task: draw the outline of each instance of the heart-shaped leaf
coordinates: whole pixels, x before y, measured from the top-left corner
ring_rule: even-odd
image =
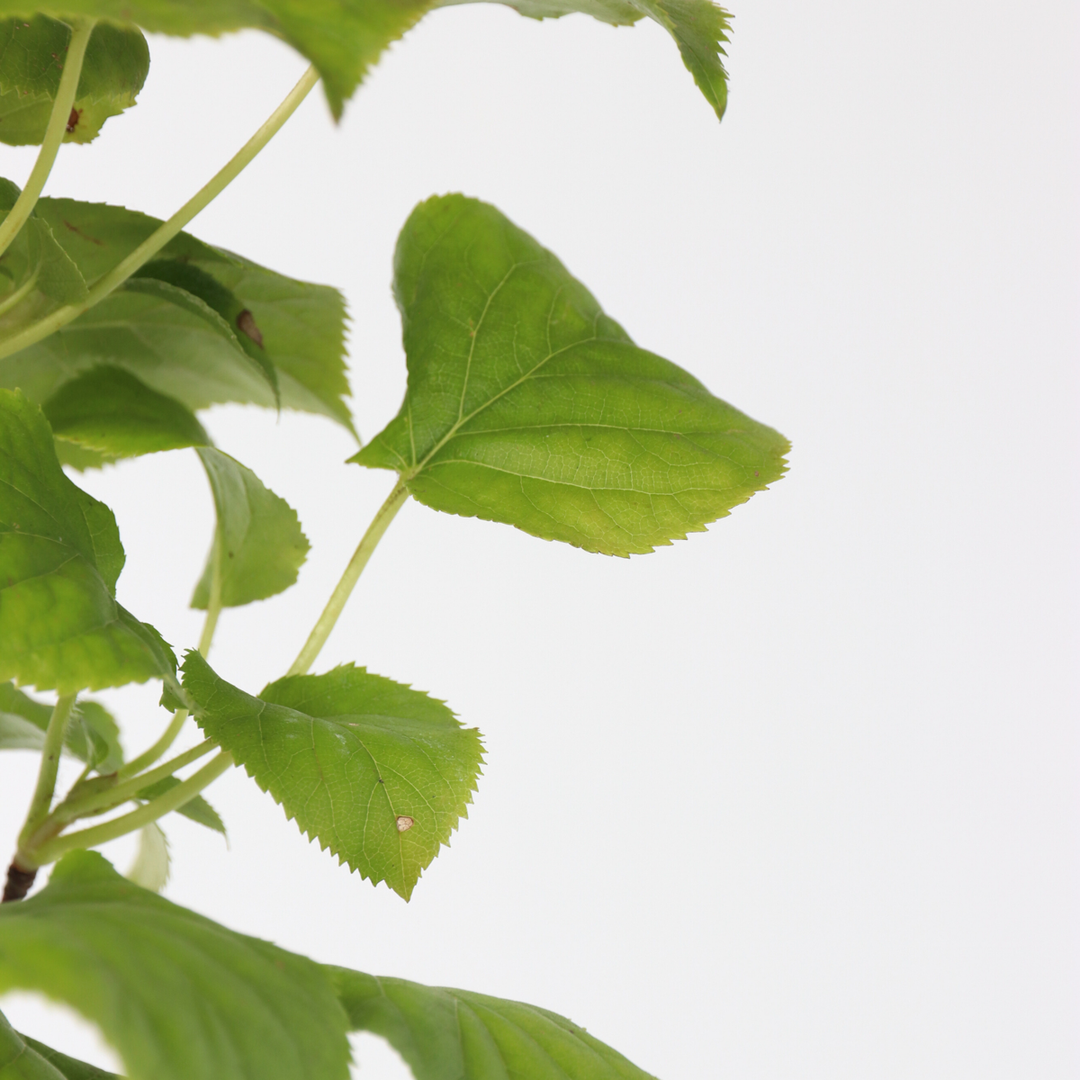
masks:
[[[460,990],[425,986],[399,979],[376,977],[340,968],[328,968],[354,1029],[381,1035],[403,1056],[417,1080],[540,1080],[656,1080],[570,1020],[535,1006]]]
[[[58,863],[45,890],[30,899],[0,907],[0,994],[12,989],[36,990],[72,1006],[96,1024],[122,1057],[131,1080],[347,1080],[346,1018],[325,972],[313,962],[256,939],[240,935],[137,886],[122,877],[97,853],[75,852]]]
[[[155,630],[139,622],[115,602],[114,591],[124,556],[112,512],[74,485],[64,474],[54,452],[52,434],[40,410],[20,393],[0,390],[0,678],[65,693],[120,685],[173,674],[175,658]]]
[[[37,13],[31,8],[26,17],[0,19],[0,141],[13,145],[41,144],[45,131],[57,93],[71,34],[68,24]],[[68,121],[65,141],[83,143],[94,140],[106,120],[133,105],[149,70],[149,51],[144,37],[137,28],[102,21],[93,28],[86,49],[75,99]],[[11,10],[14,5],[2,4],[0,11]]]
[[[210,599],[215,562],[219,566],[222,607],[239,606],[280,593],[294,584],[310,547],[295,512],[286,502],[263,485],[255,474],[230,456],[211,448],[200,448],[198,452],[210,482],[217,513],[215,536],[205,569],[191,602],[194,608],[206,610]]]
[[[394,469],[414,498],[436,509],[508,523],[532,534],[613,555],[648,552],[718,519],[783,474],[788,440],[717,398],[683,369],[636,346],[553,255],[486,203],[455,195],[430,199],[415,209],[400,236],[395,259],[394,293],[402,314],[409,386],[399,415],[352,460],[367,466]]]
[[[408,687],[346,664],[324,675],[287,677],[269,685],[257,699],[221,680],[198,653],[190,652],[185,659],[183,684],[200,727],[233,756],[307,834],[374,883],[384,881],[407,900],[423,870],[432,861],[465,813],[481,769],[482,746],[476,729],[464,729],[444,704]]]

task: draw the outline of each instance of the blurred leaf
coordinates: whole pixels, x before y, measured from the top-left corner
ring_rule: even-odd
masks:
[[[320,676],[292,676],[270,684],[257,699],[221,680],[197,652],[186,654],[183,685],[195,704],[195,718],[206,734],[231,753],[264,790],[268,791],[305,833],[374,883],[383,881],[407,900],[423,870],[430,864],[465,813],[480,772],[482,746],[476,729],[463,729],[447,706],[416,690],[346,664]]]
[[[91,370],[66,383],[41,406],[55,436],[113,457],[125,457],[211,443],[209,437],[194,415],[180,403],[152,390],[124,369],[102,366]]]
[[[656,1080],[573,1022],[547,1010],[517,1002],[454,989],[429,987],[399,979],[376,977],[340,968],[329,968],[354,1030],[369,1031],[386,1039],[405,1059],[417,1080],[513,1080]]]
[[[220,816],[202,795],[197,795],[178,809],[177,812],[193,821],[226,836],[226,829]],[[181,781],[175,777],[169,776],[141,790],[138,794],[138,798],[148,801],[166,793],[178,785]]]
[[[105,774],[116,771],[123,762],[123,751],[119,741],[119,727],[109,712],[96,702],[80,700],[76,705],[67,729],[65,748],[76,757]],[[25,749],[40,750],[44,742],[44,736],[52,711],[52,706],[37,701],[18,689],[10,682],[0,683],[0,749]]]
[[[41,144],[58,89],[72,30],[66,24],[46,16],[29,13],[24,17],[0,20],[0,141],[13,145]],[[149,49],[139,29],[102,22],[95,25],[87,45],[74,104],[68,122],[65,142],[88,143],[96,137],[104,121],[134,104],[149,69]],[[0,2],[0,12],[18,10],[24,6]]]
[[[396,250],[394,292],[402,315],[409,376],[406,397],[398,416],[353,459],[362,465],[398,470],[410,494],[434,509],[508,523],[537,536],[612,555],[642,553],[703,528],[783,474],[788,440],[713,396],[685,370],[636,346],[552,254],[487,204],[456,195],[428,200],[413,210]]]
[[[254,473],[226,454],[211,448],[199,448],[198,452],[210,482],[217,513],[215,536],[204,572],[191,601],[191,607],[205,610],[208,606],[214,560],[221,558],[221,602],[224,607],[239,606],[280,593],[295,583],[310,546],[301,529],[296,513],[285,501],[265,487]]]
[[[27,1045],[42,1057],[66,1080],[122,1080],[124,1079],[92,1065],[70,1057],[51,1048],[28,1036],[23,1036]]]
[[[52,434],[39,409],[19,392],[0,391],[0,678],[67,694],[84,688],[98,689],[171,674],[176,660],[155,630],[139,622],[114,601],[115,584],[124,556],[112,512],[75,486],[64,474],[54,452]]]
[[[92,1067],[57,1054],[33,1040],[22,1036],[12,1028],[4,1015],[0,1012],[0,1080],[120,1080],[99,1071],[84,1071]],[[66,1063],[74,1068],[64,1068]]]
[[[58,862],[45,889],[26,901],[0,906],[0,994],[13,989],[34,990],[72,1006],[97,1025],[122,1057],[131,1080],[347,1080],[349,1051],[345,1035],[346,1019],[325,973],[313,962],[256,939],[238,934],[126,881],[97,853],[75,852]]]
[[[345,303],[336,289],[292,280],[182,233],[167,245],[151,266],[156,277],[139,277],[43,341],[0,360],[0,385],[23,390],[32,400],[43,402],[75,375],[102,364],[123,367],[155,391],[175,399],[194,412],[215,403],[236,402],[278,407],[275,377],[282,406],[330,416],[352,431],[349,410],[342,400],[349,392],[344,363]],[[105,274],[158,227],[161,221],[123,208],[64,199],[40,199],[35,212],[90,284]],[[204,297],[209,294],[209,277],[231,298],[223,307],[230,312],[235,302],[243,306],[225,329],[226,319]],[[166,261],[194,270],[166,271]],[[164,280],[167,275],[202,292]]]
[[[168,841],[163,831],[156,822],[151,822],[140,830],[136,856],[125,877],[140,887],[159,894],[168,882],[170,870],[170,861]]]

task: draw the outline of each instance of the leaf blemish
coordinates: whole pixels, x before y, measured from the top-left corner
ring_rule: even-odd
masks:
[[[236,319],[237,328],[253,341],[261,348],[263,347],[263,336],[250,310],[244,309],[239,314]]]
[[[81,117],[82,110],[72,108],[66,125],[66,130],[68,134],[74,132]]]
[[[402,833],[411,828],[414,824],[414,820],[412,817],[405,815],[399,815],[396,819],[396,825],[399,832]]]

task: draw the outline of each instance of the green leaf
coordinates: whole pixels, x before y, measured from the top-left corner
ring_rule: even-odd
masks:
[[[463,729],[447,706],[413,689],[347,664],[320,676],[292,676],[270,684],[257,699],[221,680],[197,652],[186,654],[183,686],[193,700],[195,718],[206,734],[231,753],[264,790],[268,791],[304,832],[374,883],[384,881],[407,900],[423,870],[430,864],[466,812],[482,763],[482,746],[476,729]]]
[[[711,0],[500,0],[523,15],[537,19],[554,18],[578,12],[615,26],[629,26],[646,17],[653,19],[674,38],[684,63],[719,119],[723,117],[727,102],[727,74],[721,58],[726,54],[723,46],[730,40],[732,15]],[[488,0],[438,0],[434,6],[448,6]]]
[[[29,1045],[27,1040],[12,1028],[4,1015],[0,1012],[0,1080],[67,1080],[63,1073],[55,1067],[42,1055]]]
[[[75,486],[63,473],[56,456],[51,432],[39,409],[20,393],[0,390],[0,678],[65,693],[142,681],[171,674],[176,659],[155,630],[136,620],[114,600],[115,583],[124,558],[112,512]]]
[[[178,809],[176,812],[216,832],[226,835],[225,826],[218,812],[201,795],[197,795]],[[181,781],[175,777],[169,776],[141,790],[138,794],[138,798],[147,801],[164,794],[178,785]]]
[[[278,408],[277,385],[281,406],[329,416],[352,430],[349,410],[342,399],[349,394],[344,361],[345,303],[337,290],[290,279],[181,233],[162,250],[161,257],[150,264],[156,277],[140,277],[46,339],[0,361],[0,386],[19,387],[33,400],[42,402],[77,374],[102,364],[123,367],[155,391],[177,400],[193,411],[218,403],[239,402]],[[64,199],[40,199],[36,211],[88,283],[97,280],[153,232],[161,221],[123,208]],[[205,297],[214,295],[231,317],[222,316]],[[212,295],[208,277],[222,290]]]
[[[211,448],[198,448],[198,453],[209,479],[217,512],[217,525],[206,567],[192,599],[192,607],[205,610],[208,606],[215,560],[220,562],[221,602],[224,607],[239,606],[280,593],[294,584],[310,546],[301,529],[296,513],[285,501],[265,487],[254,473],[226,454]]]
[[[116,771],[124,761],[117,722],[105,708],[93,701],[78,701],[66,730],[65,748],[76,757],[105,774]],[[0,683],[0,749],[25,749],[40,750],[44,744],[44,736],[52,711],[52,706],[37,701],[16,688],[11,682]]]
[[[26,1044],[43,1058],[66,1080],[124,1080],[115,1074],[107,1072],[97,1067],[70,1057],[51,1048],[28,1036],[23,1036]]]
[[[15,988],[38,991],[72,1006],[98,1026],[123,1059],[131,1080],[347,1080],[346,1017],[323,970],[307,959],[230,930],[128,882],[96,853],[76,852],[58,863],[45,890],[28,900],[0,907],[0,994]]]
[[[397,470],[411,495],[434,509],[508,523],[535,535],[612,555],[642,553],[703,528],[783,475],[788,441],[709,393],[702,384],[676,365],[636,346],[552,254],[488,205],[456,194],[423,202],[410,217],[396,246],[394,294],[402,314],[409,386],[399,415],[352,460],[363,465]]]
[[[329,968],[354,1030],[366,1030],[386,1038],[407,1062],[417,1080],[651,1080],[655,1079],[565,1017],[534,1006],[455,989],[429,987],[399,979],[376,977],[340,968]]]
[[[41,406],[55,436],[113,457],[125,457],[192,446],[206,446],[211,440],[193,414],[180,403],[153,390],[122,368],[102,366],[91,370],[66,383]]]
[[[128,880],[151,892],[160,893],[168,882],[171,865],[168,841],[159,825],[155,822],[151,822],[139,831],[139,843],[135,859],[125,875]]]
[[[0,141],[13,145],[41,144],[58,89],[71,32],[68,25],[43,15],[32,15],[33,8],[22,17],[0,20]],[[133,105],[149,70],[149,49],[139,29],[102,22],[95,26],[88,42],[65,142],[87,143],[95,138],[106,120]],[[0,3],[0,12],[14,10],[16,5]]]

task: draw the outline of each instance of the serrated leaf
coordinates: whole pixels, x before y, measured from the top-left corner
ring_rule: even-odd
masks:
[[[41,144],[56,96],[71,35],[70,26],[45,15],[26,13],[27,17],[0,20],[0,141],[13,145]],[[137,28],[104,22],[96,24],[88,41],[75,99],[64,138],[66,142],[87,143],[95,138],[106,120],[133,105],[149,69],[149,50],[144,37]],[[11,10],[14,5],[2,4],[0,11]]]
[[[447,706],[413,689],[347,664],[320,676],[292,676],[270,684],[257,699],[218,678],[198,653],[188,652],[184,666],[183,686],[193,700],[196,719],[206,734],[231,753],[264,790],[268,791],[305,833],[374,883],[384,881],[407,900],[423,870],[430,864],[466,812],[482,763],[482,746],[476,729],[463,729]]]
[[[416,1080],[601,1080],[656,1080],[617,1052],[587,1033],[585,1029],[558,1014],[527,1004],[449,988],[430,987],[394,978],[376,977],[340,968],[328,968],[354,1029],[371,1032],[386,1038],[408,1063]]]
[[[730,39],[732,15],[711,0],[499,0],[525,16],[538,19],[560,17],[577,11],[614,26],[629,26],[648,16],[663,27],[675,40],[684,63],[719,119],[723,118],[727,103],[727,73],[723,65],[724,46]],[[489,0],[438,0],[435,6],[442,7]]]
[[[182,233],[167,245],[154,263],[158,277],[121,289],[41,342],[0,360],[0,385],[23,390],[33,401],[44,401],[73,376],[101,364],[123,367],[155,391],[175,399],[193,411],[224,402],[252,403],[277,408],[276,377],[281,406],[329,416],[352,430],[349,410],[342,400],[349,392],[344,363],[345,303],[337,290],[290,279]],[[94,283],[161,225],[159,220],[123,208],[64,199],[40,199],[35,209],[87,282]],[[251,317],[226,333],[204,297],[183,288],[183,296],[168,289],[163,262],[178,263],[216,281]],[[244,326],[263,340],[260,346]]]
[[[152,390],[123,368],[103,366],[94,368],[62,385],[41,407],[55,435],[89,450],[117,458],[187,447],[208,445],[211,440],[192,412],[175,400]]]
[[[311,961],[254,938],[243,936],[136,886],[116,873],[99,854],[77,851],[58,863],[45,890],[28,900],[0,907],[0,994],[15,988],[38,991],[72,1006],[98,1026],[123,1059],[131,1080],[347,1080],[346,1019],[325,973]]]
[[[683,369],[637,346],[551,253],[486,203],[455,195],[430,199],[415,209],[399,238],[395,260],[394,294],[402,314],[409,386],[399,415],[352,460],[366,466],[394,469],[415,498],[436,509],[508,523],[532,534],[615,556],[642,553],[703,528],[783,475],[788,440],[717,398]]]
[[[201,795],[197,795],[175,811],[191,820],[225,836],[226,830],[219,813]],[[169,776],[141,790],[138,794],[139,799],[148,801],[166,793],[178,785],[181,781],[175,777]]]
[[[116,771],[124,761],[117,722],[106,709],[96,702],[80,700],[76,704],[67,728],[65,747],[71,754],[105,774]],[[52,706],[37,701],[17,688],[10,682],[0,683],[0,749],[25,749],[40,750],[44,744],[44,736],[52,711]]]
[[[0,679],[65,693],[142,681],[171,674],[176,660],[155,630],[133,618],[114,599],[115,582],[124,558],[112,512],[75,486],[64,474],[54,452],[52,434],[40,410],[20,393],[0,390]]]
[[[156,822],[151,822],[140,830],[136,856],[125,877],[140,887],[159,894],[168,882],[170,871],[169,845],[164,833]]]
[[[191,607],[205,610],[208,606],[214,563],[220,561],[222,606],[239,606],[280,593],[294,584],[310,547],[295,512],[286,502],[263,485],[255,474],[230,456],[212,448],[198,448],[198,453],[209,479],[217,513],[215,535],[204,572],[191,601]]]

